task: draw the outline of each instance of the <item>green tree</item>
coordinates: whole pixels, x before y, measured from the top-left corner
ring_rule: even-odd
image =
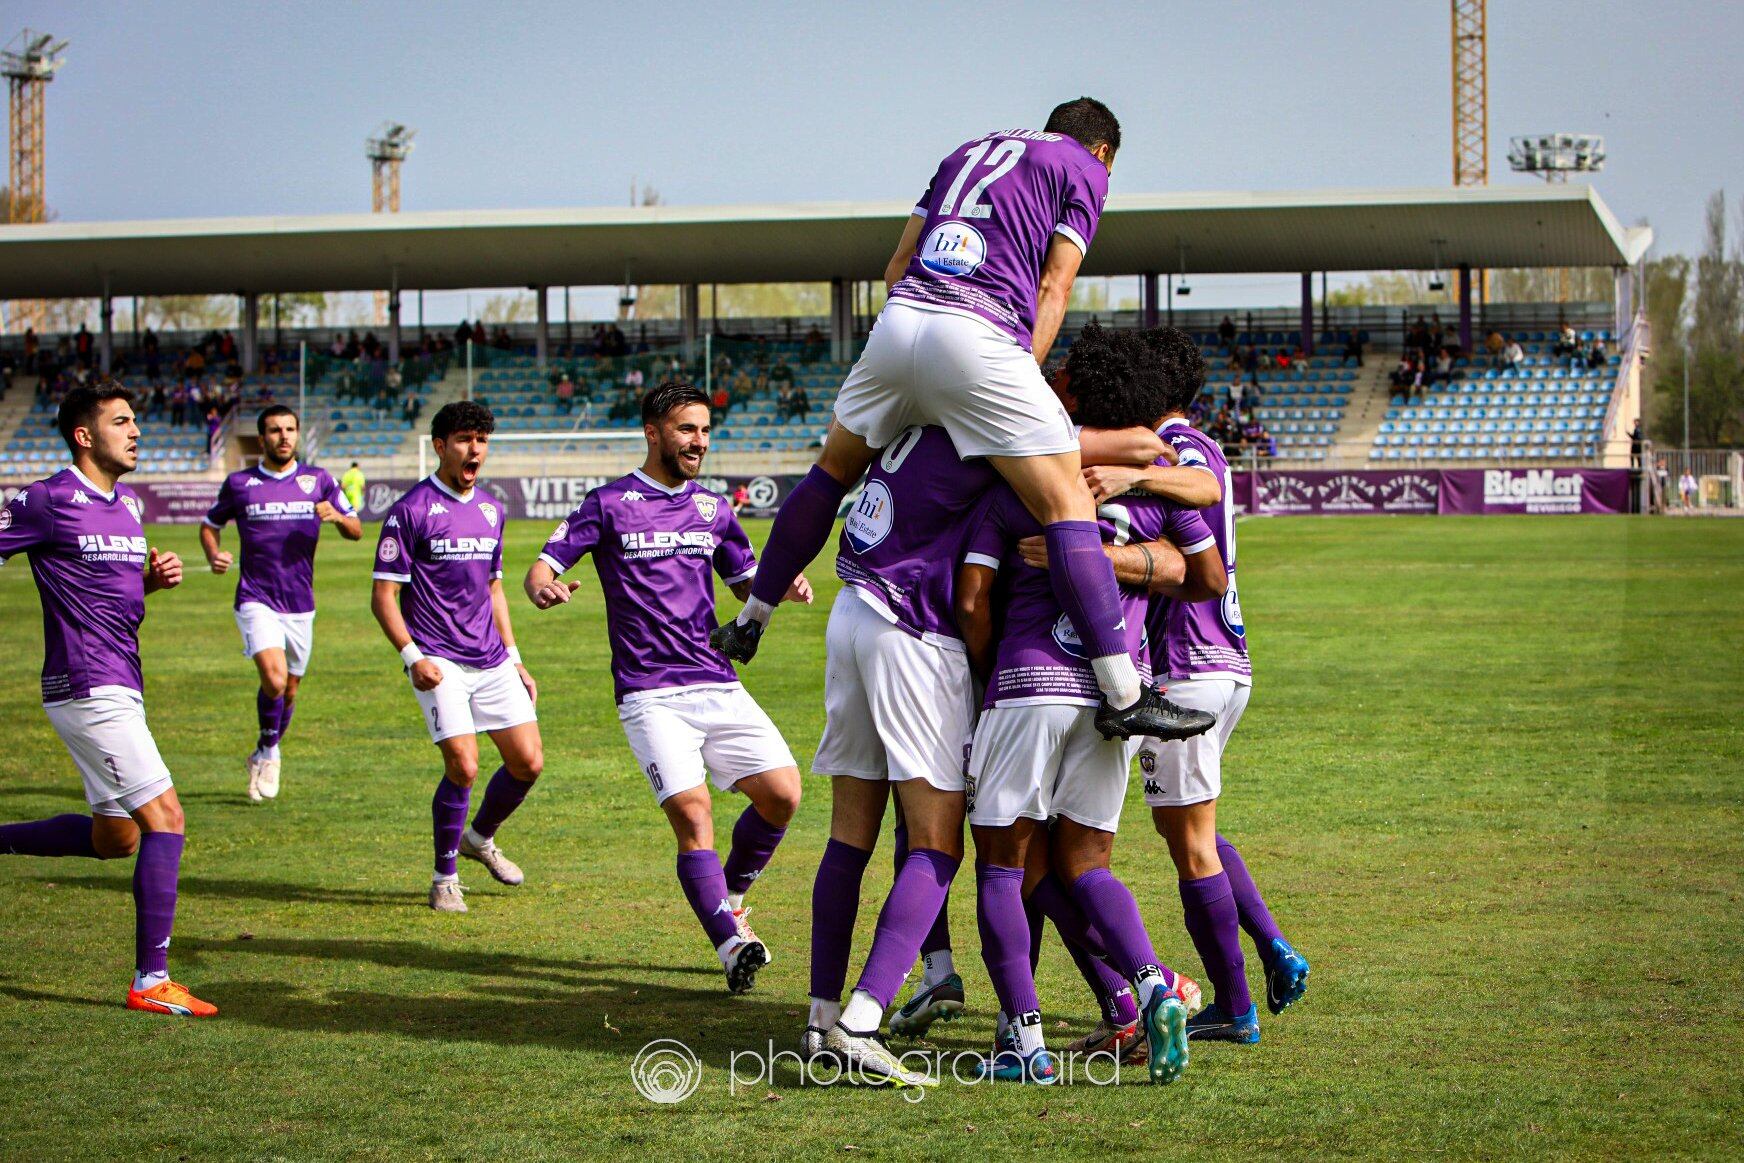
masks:
[[[1655,331],[1655,401],[1651,431],[1657,441],[1670,445],[1682,444],[1684,429],[1683,386],[1687,360],[1689,437],[1691,447],[1714,448],[1744,443],[1744,247],[1735,239],[1728,245],[1726,203],[1723,190],[1710,197],[1706,214],[1706,236],[1702,253],[1695,261],[1693,293],[1688,293],[1687,328],[1683,326],[1684,314],[1678,297],[1678,311],[1667,319],[1671,343]],[[1653,286],[1649,285],[1649,307],[1654,311]],[[1684,280],[1687,287],[1689,264],[1686,258]],[[1670,282],[1670,268],[1661,277]]]

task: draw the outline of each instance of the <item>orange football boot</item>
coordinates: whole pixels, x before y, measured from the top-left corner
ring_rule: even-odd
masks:
[[[194,997],[185,987],[168,979],[149,989],[142,991],[129,988],[126,1000],[126,1008],[155,1013],[194,1017],[209,1017],[218,1014],[217,1007]]]

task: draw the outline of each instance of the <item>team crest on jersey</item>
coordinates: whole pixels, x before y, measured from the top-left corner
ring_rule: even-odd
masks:
[[[316,487],[316,478],[311,475],[301,475],[296,478],[296,482],[300,490],[306,495],[312,495]]]
[[[479,511],[484,517],[488,525],[495,529],[498,522],[498,511],[496,507],[489,503],[481,502],[479,506]]]
[[[400,554],[400,548],[397,540],[390,538],[382,542],[379,551],[380,560],[384,563],[391,563],[397,560]]]
[[[0,508],[0,533],[9,529],[13,521],[12,507],[8,506],[4,508]]]
[[[548,539],[548,544],[558,542],[566,538],[569,530],[569,526],[567,520],[560,522]]]
[[[713,521],[717,514],[719,498],[711,494],[699,493],[693,494],[693,500],[700,516],[706,521]]]
[[[1156,754],[1148,749],[1140,751],[1139,758],[1139,765],[1142,773],[1147,777],[1154,775],[1156,768]]]
[[[124,505],[133,517],[136,522],[142,524],[142,517],[143,507],[141,502],[138,498],[131,496],[124,496],[122,500]]]

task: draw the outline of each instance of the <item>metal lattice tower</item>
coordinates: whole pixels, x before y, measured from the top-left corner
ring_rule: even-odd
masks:
[[[401,169],[403,161],[412,149],[412,141],[416,131],[397,123],[384,122],[375,135],[366,141],[366,154],[372,162],[372,213],[399,213],[401,206]],[[388,295],[379,291],[375,297],[375,319],[377,326],[387,323]]]
[[[8,79],[10,131],[8,157],[9,221],[17,223],[41,222],[46,219],[44,91],[63,62],[67,42],[26,29],[0,53],[0,71]],[[23,300],[15,306],[13,322],[17,330],[41,327],[43,320],[43,303]]]
[[[1453,185],[1458,186],[1482,186],[1488,183],[1488,160],[1486,9],[1485,0],[1451,0],[1452,30]]]

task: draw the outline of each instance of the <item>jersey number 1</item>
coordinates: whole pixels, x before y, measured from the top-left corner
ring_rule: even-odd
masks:
[[[1027,149],[1025,142],[1007,139],[994,150],[992,141],[978,143],[965,152],[966,162],[952,183],[939,207],[940,216],[958,215],[957,202],[971,171],[985,159],[991,169],[970,188],[960,213],[962,218],[986,218],[991,216],[991,207],[981,203],[980,199],[990,185],[1014,168]]]

